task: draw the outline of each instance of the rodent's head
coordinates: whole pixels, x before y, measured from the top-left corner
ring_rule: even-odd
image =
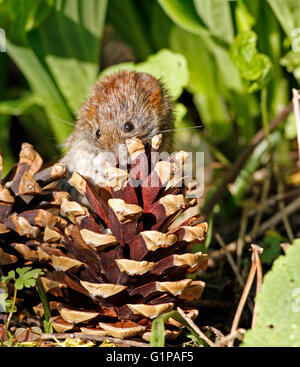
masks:
[[[78,120],[75,127],[76,133],[76,139],[80,134],[80,139],[85,139],[89,149],[116,153],[120,145],[125,143],[126,139],[133,137],[141,139],[144,143],[148,143],[154,135],[158,135],[161,131],[173,128],[173,115],[172,104],[163,87],[156,79],[149,74],[145,73],[128,71],[121,71],[121,72],[107,76],[96,83],[92,89],[90,95],[79,111]]]

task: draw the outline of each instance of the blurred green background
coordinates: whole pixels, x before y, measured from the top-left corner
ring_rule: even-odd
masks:
[[[27,141],[33,144],[46,161],[58,159],[62,152],[61,144],[71,130],[78,109],[83,102],[94,82],[105,73],[121,68],[143,70],[150,72],[164,81],[176,103],[177,125],[176,140],[177,148],[206,152],[206,161],[217,163],[216,167],[228,169],[257,131],[263,126],[268,136],[268,124],[290,100],[292,87],[298,87],[300,78],[300,2],[295,0],[85,0],[0,0],[0,27],[6,31],[6,52],[0,52],[1,75],[0,80],[0,145],[4,159],[5,173],[16,160],[21,143]],[[261,158],[268,149],[275,149],[282,164],[288,161],[291,140],[296,138],[295,122],[292,113],[281,129],[269,135],[268,144],[264,141],[254,152],[241,175],[237,179],[231,194],[237,203],[244,197],[248,179],[261,164]],[[217,185],[220,179],[217,172],[208,171],[207,179]]]

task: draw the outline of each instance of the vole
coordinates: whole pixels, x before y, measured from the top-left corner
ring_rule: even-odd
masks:
[[[129,138],[136,137],[142,140],[145,144],[150,143],[152,137],[167,130],[168,134],[162,134],[163,138],[161,147],[161,151],[170,151],[172,144],[172,131],[174,124],[173,104],[161,82],[156,79],[148,73],[129,71],[121,71],[101,79],[93,86],[90,94],[78,112],[78,117],[73,131],[64,144],[70,149],[61,160],[68,165],[69,174],[76,170],[95,184],[101,181],[103,165],[106,151],[117,155],[120,147]]]

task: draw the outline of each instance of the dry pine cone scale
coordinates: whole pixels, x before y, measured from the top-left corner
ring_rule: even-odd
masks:
[[[19,244],[11,243],[12,247],[22,255],[25,260],[42,263],[47,273],[42,279],[45,290],[54,296],[50,305],[53,311],[52,325],[57,332],[71,330],[107,335],[121,338],[139,335],[149,341],[152,319],[179,306],[184,307],[193,319],[197,314],[197,310],[191,310],[187,303],[200,297],[204,288],[204,282],[187,278],[188,274],[199,269],[206,270],[207,254],[188,252],[194,244],[204,241],[207,228],[207,223],[193,224],[198,220],[198,216],[190,218],[179,225],[170,227],[179,215],[196,203],[196,199],[188,199],[185,194],[194,184],[177,185],[184,180],[178,174],[180,165],[185,160],[185,152],[180,152],[164,160],[158,160],[159,137],[154,137],[150,148],[145,148],[139,139],[128,140],[127,147],[131,161],[130,169],[107,166],[104,171],[107,187],[97,188],[75,171],[69,181],[90,204],[86,207],[71,199],[69,194],[57,189],[56,180],[66,176],[65,167],[56,165],[41,170],[43,161],[28,143],[23,144],[19,164],[2,184],[0,194],[0,229],[4,236],[6,231],[15,232],[19,235]],[[180,331],[178,323],[170,319],[166,329],[166,337],[176,337]],[[39,316],[43,315],[42,306],[38,305],[34,309]]]

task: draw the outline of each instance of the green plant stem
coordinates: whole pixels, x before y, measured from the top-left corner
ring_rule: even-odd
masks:
[[[264,87],[261,92],[261,100],[262,118],[263,128],[264,128],[266,139],[268,143],[270,150],[271,148],[271,146],[269,138],[269,127],[268,116],[267,97],[268,99],[267,87]]]
[[[39,296],[41,300],[43,306],[44,312],[44,317],[47,322],[49,322],[51,315],[51,313],[47,296],[40,278],[38,278],[36,283]],[[49,330],[45,330],[45,332],[49,332]]]
[[[8,329],[11,318],[14,310],[16,301],[17,293],[17,288],[14,288],[14,291],[13,300],[10,312],[5,326],[5,331],[4,335],[6,336]]]

